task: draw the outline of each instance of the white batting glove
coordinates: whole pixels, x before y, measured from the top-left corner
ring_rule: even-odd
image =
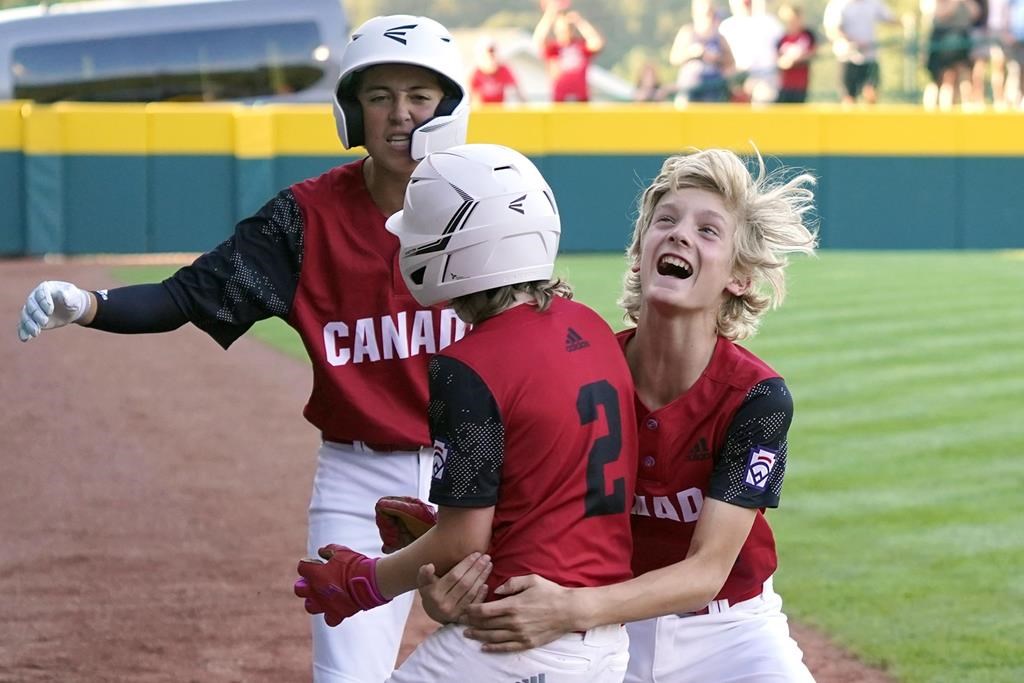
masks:
[[[29,295],[26,303],[21,312],[18,333],[20,340],[24,342],[39,335],[42,330],[57,328],[75,322],[88,310],[90,299],[87,292],[70,283],[61,281],[43,281]]]

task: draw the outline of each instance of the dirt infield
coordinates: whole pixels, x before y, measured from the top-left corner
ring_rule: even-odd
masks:
[[[0,472],[0,614],[0,682],[71,681],[193,682],[264,681],[276,683],[309,680],[308,621],[291,591],[295,560],[304,553],[306,510],[318,436],[300,415],[311,382],[308,367],[244,337],[227,354],[192,326],[165,335],[119,336],[72,327],[22,345],[14,334],[18,312],[31,288],[42,279],[64,279],[91,289],[114,285],[107,266],[77,262],[54,264],[21,260],[0,262]],[[798,627],[795,633],[819,682],[881,682],[890,680],[829,645],[820,634]],[[411,626],[408,647],[430,626],[421,620]]]

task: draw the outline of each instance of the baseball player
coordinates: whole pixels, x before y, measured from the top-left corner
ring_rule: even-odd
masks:
[[[386,224],[401,239],[400,268],[413,294],[424,307],[449,299],[461,318],[474,326],[464,339],[439,352],[429,361],[429,424],[434,449],[430,500],[439,506],[436,525],[404,549],[380,559],[335,544],[319,550],[326,563],[301,560],[295,594],[306,599],[306,609],[333,625],[416,588],[419,567],[429,564],[444,573],[470,552],[488,552],[494,568],[487,583],[490,590],[517,574],[536,572],[568,586],[598,586],[627,579],[630,575],[629,497],[636,475],[636,443],[629,371],[609,326],[591,309],[569,300],[568,286],[551,278],[560,232],[560,221],[550,188],[530,161],[514,150],[496,145],[464,145],[428,155],[413,174],[403,209]],[[542,647],[511,654],[488,654],[462,635],[462,627],[450,624],[428,637],[390,679],[396,683],[431,681],[622,681],[629,649],[625,629],[617,624],[566,634]]]
[[[813,681],[791,636],[771,579],[777,565],[774,539],[763,510],[778,506],[787,457],[787,434],[794,404],[784,381],[772,368],[735,342],[754,334],[762,314],[783,299],[786,252],[812,253],[817,239],[804,223],[813,201],[807,174],[782,182],[765,175],[763,161],[756,179],[733,152],[712,150],[669,158],[640,200],[621,305],[635,326],[618,335],[635,382],[640,464],[632,515],[634,579],[611,586],[574,589],[537,576],[514,578],[495,591],[510,598],[468,606],[469,637],[481,640],[488,652],[510,652],[540,644],[564,632],[629,621],[630,659],[626,681],[668,683],[719,681],[759,683]],[[427,611],[448,619],[456,613],[446,601],[459,591],[434,592],[440,581],[426,590]]]
[[[356,29],[342,59],[333,112],[343,147],[365,146],[368,156],[282,190],[253,216],[239,222],[232,237],[161,283],[89,292],[65,282],[43,282],[29,296],[17,330],[23,341],[72,322],[107,331],[125,333],[170,331],[190,321],[226,348],[260,319],[278,316],[298,331],[313,363],[313,389],[303,415],[323,434],[309,512],[309,553],[333,540],[369,553],[380,547],[371,507],[380,496],[391,494],[426,497],[432,456],[425,417],[427,393],[426,368],[428,356],[463,336],[466,328],[451,309],[419,306],[395,269],[399,241],[385,229],[385,218],[401,208],[406,185],[417,161],[428,152],[465,142],[469,103],[459,51],[447,29],[429,18],[405,15],[375,17]],[[380,682],[393,670],[411,597],[404,596],[383,609],[354,618],[338,629],[326,629],[322,619],[313,619],[313,680]]]

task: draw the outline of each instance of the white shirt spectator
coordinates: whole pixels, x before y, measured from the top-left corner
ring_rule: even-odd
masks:
[[[876,27],[879,21],[891,22],[895,20],[895,16],[890,8],[880,0],[830,0],[825,8],[824,23],[833,41],[833,51],[839,61],[860,64],[877,61],[878,43]],[[835,28],[840,32],[841,36],[834,36]]]
[[[728,43],[733,54],[736,70],[763,77],[774,75],[777,70],[777,45],[784,32],[782,25],[776,18],[770,15],[761,14],[749,16],[733,15],[723,20],[718,30]]]

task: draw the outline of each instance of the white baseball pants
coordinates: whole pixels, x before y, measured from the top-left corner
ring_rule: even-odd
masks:
[[[381,556],[381,542],[374,518],[374,504],[384,495],[414,496],[426,501],[429,494],[432,449],[424,449],[419,452],[374,452],[361,443],[349,444],[323,442],[320,448],[309,510],[308,554],[315,557],[318,548],[331,543],[344,545],[372,557]],[[334,628],[326,626],[322,615],[312,616],[313,648],[313,683],[382,683],[394,669],[403,631],[413,600],[413,593],[406,593],[386,605],[350,617]]]
[[[422,683],[426,681],[460,683],[483,681],[530,683],[621,683],[626,672],[629,644],[626,629],[620,625],[599,627],[582,634],[569,634],[542,647],[515,653],[486,653],[481,650],[481,643],[464,637],[465,626],[450,623],[427,637],[391,677],[388,683]]]
[[[790,636],[787,618],[781,610],[782,600],[772,589],[770,577],[762,595],[730,606],[723,601],[715,601],[709,607],[709,614],[688,616],[671,615],[628,624],[630,643],[629,669],[625,679],[627,683],[801,683],[813,683],[814,679],[804,664],[802,651]]]

